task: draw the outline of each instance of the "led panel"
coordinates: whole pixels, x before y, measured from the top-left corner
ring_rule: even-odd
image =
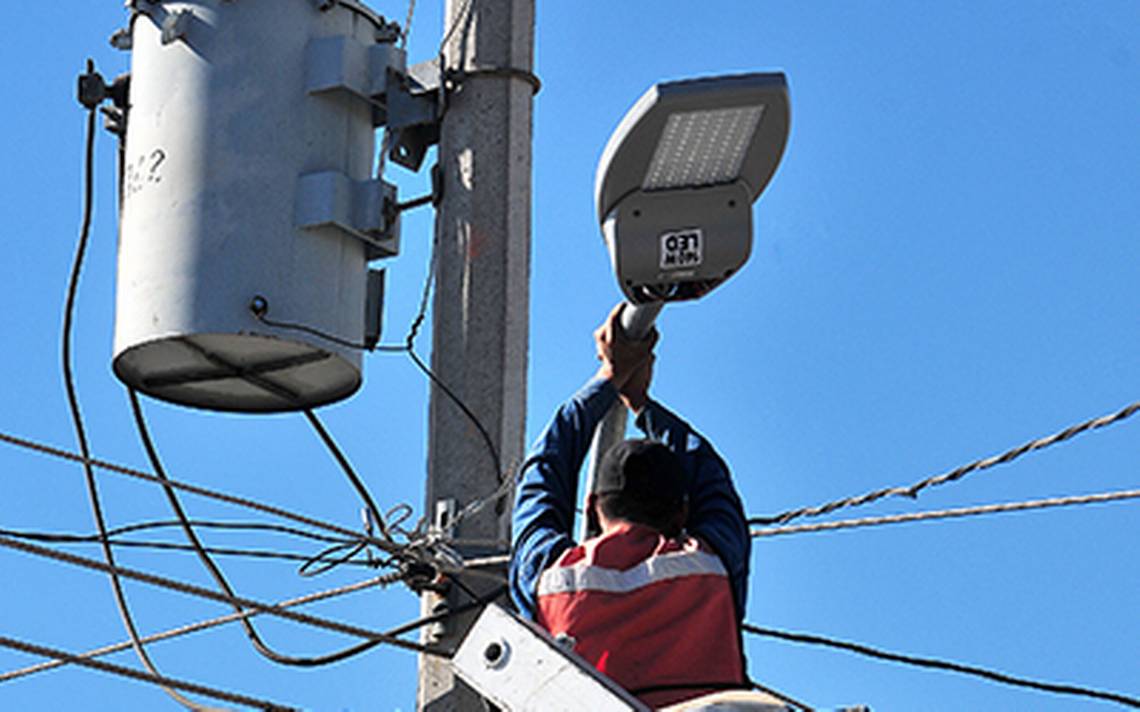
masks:
[[[669,116],[642,184],[644,191],[687,187],[699,187],[730,182],[738,179],[741,166],[764,111],[764,104],[739,107],[674,113]]]

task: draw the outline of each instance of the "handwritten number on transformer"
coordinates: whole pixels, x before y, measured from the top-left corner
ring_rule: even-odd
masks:
[[[167,157],[165,151],[159,147],[130,161],[125,168],[125,180],[124,189],[127,197],[133,196],[139,193],[150,184],[156,184],[162,182],[162,173],[161,168]]]

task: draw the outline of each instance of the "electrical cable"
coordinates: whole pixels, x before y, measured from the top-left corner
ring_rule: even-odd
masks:
[[[190,522],[196,529],[210,529],[244,531],[263,531],[286,534],[325,543],[347,544],[354,543],[353,539],[331,537],[289,527],[259,522],[227,522],[195,519]],[[16,530],[0,529],[0,533],[16,537],[45,542],[68,543],[78,543],[99,542],[99,534],[79,534],[64,532],[35,532]],[[119,537],[129,534],[166,528],[181,527],[181,523],[173,520],[156,520],[140,522],[108,529],[108,537]],[[118,542],[126,544],[143,543],[119,538]],[[298,555],[305,559],[310,557]]]
[[[864,645],[809,634],[795,633],[760,627],[742,622],[741,630],[758,635],[800,643],[830,647],[903,664],[955,672],[980,677],[1003,684],[1058,694],[1082,696],[1116,703],[1135,708],[1140,708],[1140,699],[1121,694],[1072,685],[1045,682],[1021,678],[974,666],[931,658],[920,657],[888,652]]]
[[[439,52],[441,56],[444,48],[460,24],[468,24],[473,11],[476,0],[467,0],[464,6],[456,16],[454,21],[444,34],[439,46]]]
[[[337,538],[300,529],[271,523],[254,522],[203,520],[195,519],[190,521],[195,528],[202,529],[234,530],[243,531],[261,531],[289,535],[325,543],[345,543],[352,540],[344,538]],[[157,520],[155,521],[146,521],[114,528],[108,530],[109,536],[120,536],[126,534],[155,529],[181,527],[181,523],[174,520]]]
[[[247,498],[228,494],[189,483],[169,479],[168,483],[171,487],[200,496],[271,515],[323,530],[337,533],[352,538],[363,540],[384,550],[397,551],[401,549],[379,538],[366,536],[345,527]],[[153,474],[96,458],[87,457],[42,443],[0,432],[0,441],[36,452],[67,460],[88,464],[97,469],[150,482],[163,482]]]
[[[385,635],[398,636],[470,611],[485,605],[505,594],[507,590],[506,586],[502,586],[477,600],[460,605],[453,610],[425,616],[386,631]],[[390,574],[364,581],[284,601],[276,605],[281,608],[293,607],[331,598],[376,586],[386,586],[398,580]],[[247,610],[183,626],[147,636],[142,640],[147,643],[171,639],[233,622],[239,618],[258,615],[261,611]],[[69,663],[57,659],[0,674],[1,682],[60,667]],[[130,649],[130,640],[81,653],[76,657],[89,658],[99,657]]]
[[[349,461],[332,436],[312,409],[304,409],[304,415],[321,440],[338,464],[365,505],[374,522],[378,525],[382,536],[390,542],[394,543],[386,525],[384,516],[371,494]]]
[[[306,558],[304,562],[298,569],[298,575],[309,578],[324,574],[342,565],[351,564],[370,566],[377,565],[366,562],[352,561],[354,557],[367,547],[367,543],[359,542],[358,543],[334,545],[325,549],[313,556]],[[338,556],[333,556],[346,548],[349,553]]]
[[[280,602],[276,607],[287,608],[329,599],[372,587],[389,585],[397,580],[392,573],[378,577]],[[259,615],[259,611],[247,610],[238,613],[234,613],[182,626],[146,636],[141,640],[145,643],[157,642],[183,636],[229,623],[244,617]],[[55,660],[34,665],[0,674],[0,682],[6,681],[67,665],[66,661]],[[130,640],[80,653],[79,657],[89,658],[105,656],[131,648]],[[388,635],[398,635],[406,632],[397,628],[397,632],[388,631]]]
[[[269,306],[268,299],[258,294],[251,301],[248,308],[251,314],[260,322],[270,327],[304,333],[343,347],[355,350],[394,353],[401,353],[405,351],[405,347],[398,345],[383,344],[371,345],[343,338],[308,325],[299,323],[272,319],[268,317]]]
[[[347,560],[343,557],[332,558],[326,553],[314,555],[268,550],[209,546],[203,548],[210,554],[224,556],[288,561],[306,564],[308,568],[321,564],[349,565],[363,567],[375,568],[377,564],[356,560]],[[100,543],[99,535],[85,535],[23,531],[0,528],[0,535],[22,540],[51,544],[85,544]],[[112,536],[109,540],[112,547],[192,552],[197,551],[192,545],[165,541],[141,541],[118,539]]]
[[[1068,428],[1050,436],[1039,438],[1000,454],[975,461],[943,474],[922,480],[910,486],[885,488],[862,495],[833,501],[823,505],[790,510],[774,516],[750,518],[747,523],[761,525],[784,524],[799,517],[823,515],[841,508],[864,505],[889,496],[906,496],[914,500],[923,489],[956,481],[971,473],[983,470],[1012,461],[1029,452],[1042,449],[1068,440],[1076,435],[1120,422],[1140,412],[1140,400],[1112,414],[1094,418]]]
[[[277,712],[296,710],[295,708],[174,678],[151,672],[147,673],[132,668],[80,656],[61,650],[22,641],[4,636],[0,636],[0,646],[39,656],[47,657],[124,677],[157,685],[169,692],[177,689],[257,709]]]
[[[107,529],[94,472],[89,462],[90,451],[71,366],[73,317],[79,282],[89,240],[93,214],[94,190],[94,154],[97,107],[100,100],[87,107],[86,138],[85,142],[83,214],[81,230],[72,265],[66,293],[61,340],[61,365],[68,404],[78,444],[84,460],[84,471],[91,510],[99,532],[102,551],[117,608],[137,656],[147,670],[156,678],[162,677],[141,643],[115,564],[114,553],[108,541]],[[186,708],[197,711],[209,709],[184,697],[172,687],[162,686],[168,695]],[[97,77],[94,61],[88,58],[85,78]],[[84,78],[80,80],[82,88]]]
[[[837,530],[900,523],[964,517],[1065,506],[1096,504],[1140,498],[1140,489],[1077,496],[1061,497],[940,510],[854,519],[753,530],[751,537],[767,537],[790,534]]]
[[[218,587],[232,601],[236,613],[243,613],[242,606],[237,603],[239,597],[221,570],[205,550],[190,522],[174,490],[166,484],[168,478],[149,432],[137,393],[129,387],[128,392],[132,409],[139,434],[156,475],[164,482],[164,490],[171,508],[182,527],[187,539],[194,548],[202,564],[208,571]],[[371,649],[380,643],[379,639],[369,640],[332,653],[318,656],[296,656],[280,653],[266,644],[248,617],[243,616],[239,620],[253,648],[264,657],[278,664],[299,667],[314,667],[326,665],[343,660]],[[373,512],[378,516],[379,511],[372,499],[327,433],[309,410],[306,414],[341,462]],[[385,532],[381,519],[381,530]]]
[[[414,342],[425,319],[431,288],[434,281],[435,251],[433,245],[433,252],[418,312],[409,329],[404,345],[379,345],[372,347],[336,336],[307,325],[268,318],[269,304],[265,297],[255,296],[248,307],[256,319],[271,327],[302,332],[345,347],[357,350],[368,350],[392,353],[406,353],[415,365],[464,415],[474,426],[487,447],[497,478],[501,481],[504,476],[498,452],[485,426],[466,403],[426,365],[414,350]]]
[[[112,567],[104,562],[23,542],[6,537],[0,536],[0,546],[83,568],[109,573],[113,570],[119,576],[189,595],[251,610],[351,636],[388,644],[428,655],[447,657],[446,653],[433,648],[361,627],[325,618],[297,612],[244,597],[230,596],[200,586],[137,570],[119,566]]]
[[[433,243],[428,269],[423,286],[417,315],[410,325],[405,341],[405,349],[409,357],[416,366],[468,419],[474,426],[484,442],[497,478],[502,481],[505,477],[499,453],[487,429],[478,417],[421,359],[415,351],[415,341],[425,319],[434,283],[437,264],[438,237]],[[475,1],[469,0],[469,4]]]
[[[420,358],[414,350],[409,347],[408,352],[409,357],[416,366],[468,419],[474,426],[485,444],[497,478],[501,482],[506,479],[498,452],[487,429],[475,414]]]
[[[401,48],[406,49],[408,38],[412,24],[416,4],[416,0],[409,0],[409,4],[404,25],[401,34]]]

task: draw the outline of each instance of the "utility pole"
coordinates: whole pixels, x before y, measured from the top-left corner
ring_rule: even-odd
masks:
[[[520,462],[524,446],[529,307],[532,101],[536,83],[533,77],[534,0],[446,0],[443,55],[447,104],[441,127],[439,161],[442,198],[437,214],[432,366],[439,379],[478,417],[498,452],[503,472],[496,472],[486,445],[475,426],[438,387],[431,390],[429,448],[425,510],[437,525],[445,525],[456,509],[499,488],[501,477],[510,477]],[[479,709],[478,696],[455,677],[447,660],[420,656],[417,709],[432,712]],[[510,496],[464,520],[454,534],[459,538],[509,540]],[[457,646],[474,619],[474,613],[450,619],[442,629],[424,631],[429,643],[449,648]],[[427,614],[468,600],[454,585],[445,594],[425,593],[421,605]],[[498,582],[469,578],[467,583],[481,595],[498,587]]]

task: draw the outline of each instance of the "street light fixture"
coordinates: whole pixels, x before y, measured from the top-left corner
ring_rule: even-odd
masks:
[[[782,73],[755,73],[662,83],[651,88],[629,111],[609,140],[599,164],[595,188],[598,216],[622,291],[632,304],[692,299],[702,296],[736,272],[750,256],[752,237],[752,205],[773,176],[783,153],[790,125],[786,78]]]
[[[784,152],[789,129],[789,101],[784,73],[754,73],[661,83],[650,88],[627,113],[608,142],[598,166],[595,188],[598,217],[620,287],[629,303],[621,312],[621,327],[630,338],[644,339],[665,302],[698,299],[739,271],[751,253],[753,227],[751,207],[772,178]],[[596,429],[585,491],[590,493],[602,455],[624,436],[627,413],[619,404],[611,410]],[[583,520],[582,539],[595,534]]]

